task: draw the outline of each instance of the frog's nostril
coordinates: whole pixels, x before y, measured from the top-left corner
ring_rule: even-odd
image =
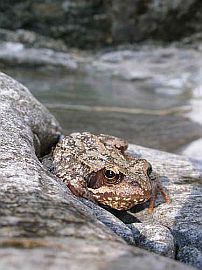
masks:
[[[133,187],[141,188],[141,185],[135,180],[133,180],[132,183]]]

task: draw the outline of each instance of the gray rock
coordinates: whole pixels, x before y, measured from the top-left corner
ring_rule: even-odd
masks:
[[[82,202],[89,207],[89,212],[91,208],[92,215],[93,213],[99,221],[100,221],[108,227],[116,234],[124,239],[128,244],[132,244],[134,245],[136,244],[135,241],[136,240],[132,231],[130,227],[126,226],[122,221],[114,216],[114,215],[91,202],[84,199],[81,199]]]
[[[109,76],[117,77],[129,81],[139,81],[144,80],[146,86],[148,84],[155,86],[155,91],[159,93],[163,93],[166,95],[171,95],[178,92],[180,94],[192,85],[199,83],[200,69],[202,60],[200,51],[183,48],[179,48],[172,46],[164,48],[157,46],[145,46],[141,47],[137,47],[136,50],[128,50],[124,49],[106,53],[98,57],[92,64],[92,68]],[[139,65],[140,61],[142,65]]]
[[[184,246],[178,253],[176,258],[182,262],[193,265],[200,269],[202,269],[202,252],[197,249],[189,246]]]
[[[1,116],[1,145],[2,143],[1,152],[1,159],[5,154],[5,163],[6,161],[6,156],[10,154],[4,149],[8,149],[11,154],[16,152],[16,159],[23,163],[23,158],[21,161],[21,157],[23,153],[25,154],[24,158],[26,158],[26,151],[27,153],[27,157],[35,152],[35,148],[39,156],[49,151],[50,147],[56,143],[61,130],[58,123],[53,116],[49,115],[47,109],[38,102],[35,98],[31,96],[28,90],[23,86],[2,73],[1,72],[0,83],[1,90],[0,95],[0,100],[1,104],[0,108]],[[24,139],[23,128],[25,133],[27,133],[26,139]],[[7,131],[9,131],[6,137],[3,134]],[[32,147],[27,151],[26,146]],[[16,145],[11,143],[16,140]],[[11,122],[8,124],[8,119]],[[19,140],[17,144],[17,139]]]
[[[0,40],[6,42],[22,43],[25,47],[30,48],[45,48],[55,50],[55,51],[66,52],[69,50],[62,40],[53,39],[46,36],[43,36],[32,31],[28,31],[23,29],[19,29],[15,31],[8,30],[6,29],[1,29],[0,27]]]
[[[156,253],[162,255],[172,258],[175,258],[175,243],[174,238],[169,229],[164,226],[160,225],[150,224],[138,223],[134,223],[129,225],[128,226],[132,231],[135,242],[137,246],[148,250]]]
[[[6,75],[0,73],[0,148],[0,216],[0,269],[16,269],[51,269],[67,269],[82,269],[86,267],[90,269],[135,269],[179,269],[192,269],[167,258],[161,257],[137,248],[128,245],[92,215],[92,211],[74,196],[70,192],[61,182],[47,172],[35,154],[35,146],[39,151],[38,155],[44,154],[56,141],[60,132],[60,128],[57,122],[40,103],[33,98],[27,89]]]
[[[13,0],[8,3],[2,2],[0,6],[0,27],[13,30],[21,28],[24,28],[28,30],[37,31],[38,33],[58,39],[63,39],[68,44],[75,47],[90,47],[101,44],[102,42],[109,43],[110,38],[108,34],[110,30],[109,25],[109,18],[105,12],[105,3],[103,3],[98,0],[82,0],[76,1],[69,0],[63,1],[63,0],[47,2],[40,0],[36,3],[29,1],[25,2],[21,0],[19,1]],[[10,22],[12,20],[12,25]]]
[[[8,2],[2,2],[0,6],[0,27],[14,30],[21,28],[32,30],[57,39],[61,38],[68,44],[75,47],[93,48],[97,46],[125,43],[130,43],[147,39],[152,39],[168,41],[173,40],[178,40],[183,37],[194,33],[201,32],[202,12],[202,5],[200,0],[187,0],[186,2],[182,0],[166,0],[158,1],[156,0],[142,1],[125,0],[124,2],[120,0],[101,1],[97,0],[82,0],[76,1],[70,0],[46,1],[38,0],[36,4],[29,0],[25,2],[21,0],[11,0]]]
[[[134,243],[139,246],[169,257],[176,257],[180,259],[183,257],[178,255],[188,243],[190,247],[199,249],[202,245],[201,210],[201,191],[202,165],[201,161],[191,160],[186,157],[167,153],[138,146],[131,145],[129,149],[130,153],[136,156],[146,158],[151,162],[153,169],[159,173],[164,186],[168,189],[172,200],[170,205],[163,203],[162,198],[159,198],[155,209],[152,215],[148,214],[144,204],[142,207],[136,207],[127,213],[111,211],[124,223],[119,221],[103,210],[102,211],[96,206],[90,202],[83,201],[91,208],[98,219],[109,227],[129,243],[131,243],[131,232],[125,229],[125,225],[123,223],[128,224],[132,223],[134,225],[127,225],[132,231],[134,239]],[[196,259],[186,261],[197,267]],[[175,242],[177,248],[175,251]],[[135,222],[142,222],[140,223],[134,223]]]
[[[59,52],[55,52],[54,50],[42,48],[37,49],[33,48],[25,48],[23,44],[22,43],[6,42],[2,42],[0,45],[0,62],[6,65],[12,65],[20,66],[18,65],[33,67],[61,67],[67,70],[73,71],[74,70],[78,68],[77,60],[71,55],[67,53]]]
[[[162,182],[169,191],[172,200],[171,204],[162,203],[162,197],[157,202],[157,206],[152,215],[148,215],[146,209],[138,212],[135,209],[131,210],[131,214],[138,218],[141,222],[149,224],[159,224],[169,228],[173,236],[179,253],[183,250],[185,246],[189,246],[191,248],[201,250],[202,244],[202,225],[201,221],[202,203],[202,195],[201,197],[202,189],[201,185],[202,173],[202,161],[199,161],[185,157],[149,149],[149,150],[139,146],[131,146],[131,153],[140,157],[143,157],[150,161],[154,170],[160,174]],[[188,261],[197,267],[196,261],[191,259]],[[177,258],[182,259],[182,255]]]
[[[185,2],[181,0],[173,0],[169,1],[165,0],[162,1],[152,0],[146,2],[138,1],[129,0],[125,1],[117,0],[119,1],[112,1],[112,6],[111,11],[113,20],[112,21],[112,36],[117,43],[140,41],[146,38],[165,40],[169,41],[178,39],[186,35],[192,34],[194,32],[200,32],[201,28],[201,24],[199,22],[202,18],[200,14],[202,7],[201,2],[196,0],[189,0]],[[191,12],[194,16],[190,16]]]

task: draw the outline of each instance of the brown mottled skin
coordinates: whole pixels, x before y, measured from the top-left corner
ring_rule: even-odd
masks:
[[[170,203],[170,198],[163,189],[158,177],[152,171],[151,165],[147,160],[133,157],[126,154],[127,144],[124,140],[111,136],[102,134],[97,136],[87,132],[82,133],[73,133],[63,139],[56,147],[53,153],[53,158],[56,175],[65,182],[74,195],[86,198],[100,204],[119,210],[127,210],[135,205],[149,200],[149,212],[153,211],[157,193],[161,192],[166,202]]]

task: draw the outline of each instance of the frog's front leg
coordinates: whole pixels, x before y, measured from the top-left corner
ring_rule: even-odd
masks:
[[[158,194],[160,192],[162,195],[166,203],[171,203],[171,200],[169,195],[162,185],[159,175],[156,173],[152,173],[150,176],[152,187],[152,194],[150,200],[149,198],[149,203],[148,212],[151,213],[152,213],[155,206],[155,202]]]
[[[78,176],[71,176],[71,180],[68,180],[64,181],[63,179],[63,182],[65,182],[67,186],[74,195],[78,197],[82,197],[92,201],[95,202],[95,200],[93,196],[93,193],[87,189],[87,186],[85,182],[82,177]]]

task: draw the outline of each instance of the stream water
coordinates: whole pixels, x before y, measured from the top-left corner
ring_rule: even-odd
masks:
[[[84,71],[68,72],[63,69],[52,69],[12,67],[4,67],[3,71],[20,81],[29,88],[35,97],[39,100],[56,116],[63,128],[65,134],[75,131],[88,131],[96,133],[106,133],[121,137],[128,139],[129,142],[172,152],[182,153],[195,158],[202,159],[202,89],[201,85],[202,77],[202,72],[199,68],[199,64],[190,63],[190,57],[189,53],[185,55],[186,62],[181,54],[176,61],[176,56],[161,53],[155,57],[149,58],[148,54],[141,59],[140,55],[136,56],[125,53],[124,59],[117,59],[117,55],[107,55],[104,57],[98,58]],[[165,58],[167,64],[170,60],[170,65],[165,67]],[[198,58],[194,54],[191,60]],[[172,65],[178,65],[173,70]],[[138,61],[142,63],[138,67]]]

